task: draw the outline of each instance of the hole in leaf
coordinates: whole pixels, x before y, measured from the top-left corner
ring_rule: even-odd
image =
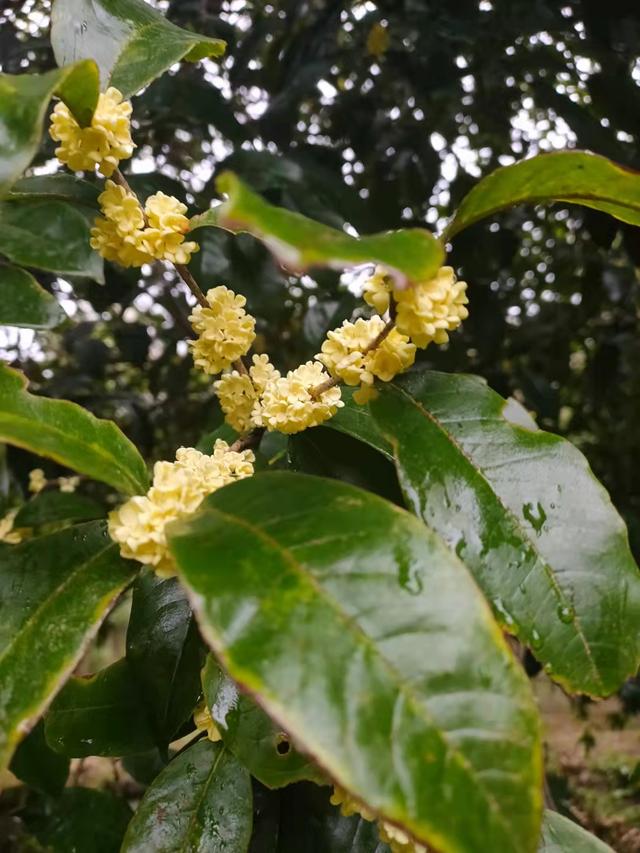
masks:
[[[288,754],[291,749],[291,745],[288,738],[286,734],[280,733],[277,737],[276,746],[276,750],[279,755],[284,756]]]

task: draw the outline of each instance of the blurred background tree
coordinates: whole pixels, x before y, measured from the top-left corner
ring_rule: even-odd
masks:
[[[160,188],[184,198],[194,210],[208,207],[215,198],[213,175],[230,167],[270,200],[336,225],[367,232],[408,224],[439,228],[478,176],[533,153],[569,147],[588,148],[637,169],[640,156],[640,12],[634,0],[457,0],[368,0],[354,3],[343,0],[175,0],[155,3],[180,25],[229,41],[224,61],[184,67],[156,82],[135,99],[137,155],[129,165],[132,184],[143,196]],[[518,208],[457,238],[451,261],[470,284],[471,318],[445,351],[428,350],[424,358],[436,368],[480,373],[502,394],[513,394],[535,413],[541,426],[570,437],[586,454],[628,522],[638,555],[640,548],[640,430],[639,231],[598,213],[565,204],[549,209]],[[70,319],[62,331],[44,334],[5,332],[2,346],[45,393],[77,400],[100,415],[114,417],[152,460],[171,453],[177,444],[193,442],[221,420],[208,383],[191,370],[185,343],[189,298],[172,274],[158,265],[139,274],[107,265],[107,284],[37,277],[62,299]],[[192,268],[204,288],[223,282],[245,294],[258,321],[259,343],[284,368],[314,354],[327,329],[351,314],[357,304],[349,288],[350,279],[327,272],[297,280],[284,274],[253,238],[206,230]],[[6,2],[0,14],[0,53],[3,71],[42,71],[54,65],[47,37],[49,1]],[[49,141],[40,152],[36,172],[55,170]],[[32,462],[16,454],[18,474]]]
[[[215,202],[214,175],[229,167],[271,201],[360,234],[412,224],[440,230],[460,199],[481,175],[534,153],[577,147],[604,154],[631,168],[640,168],[640,10],[635,0],[391,0],[156,0],[155,4],[179,25],[228,40],[224,60],[183,66],[158,80],[134,100],[136,155],[126,165],[130,182],[142,197],[160,189],[183,198],[195,214]],[[640,287],[640,231],[595,212],[565,204],[543,209],[521,207],[472,228],[456,239],[450,261],[469,283],[471,316],[447,348],[433,348],[420,355],[431,367],[482,374],[501,395],[513,395],[535,414],[541,427],[566,436],[582,449],[628,523],[636,557],[640,559]],[[25,371],[37,392],[75,400],[101,416],[115,418],[150,461],[173,457],[176,446],[196,443],[223,420],[207,378],[193,370],[186,346],[191,298],[173,272],[159,264],[138,272],[106,264],[106,286],[87,280],[65,280],[37,272],[36,277],[61,301],[70,319],[52,333],[0,329],[2,355]],[[291,367],[316,353],[327,330],[358,310],[357,278],[326,271],[298,279],[284,274],[255,239],[207,229],[195,234],[202,245],[191,266],[203,289],[223,283],[245,294],[258,323],[257,348],[269,352],[279,367]],[[48,39],[49,0],[6,0],[0,6],[0,65],[6,73],[41,72],[55,66]],[[604,771],[589,769],[594,788],[606,789],[609,806],[586,811],[630,815],[620,832],[603,832],[618,850],[640,851],[638,823],[640,773],[618,761]],[[28,471],[43,461],[12,448],[0,465],[0,501],[26,488]],[[46,139],[33,168],[36,174],[56,171],[52,142]],[[640,706],[638,681],[630,680],[623,692],[628,708]],[[566,714],[554,717],[554,700],[544,702],[550,731],[563,726]],[[585,751],[593,738],[588,723],[583,732]],[[47,462],[47,476],[66,473]]]

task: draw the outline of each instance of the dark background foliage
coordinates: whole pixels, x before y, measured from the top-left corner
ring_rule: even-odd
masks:
[[[206,208],[215,197],[213,176],[230,167],[271,200],[338,226],[346,222],[362,233],[409,224],[439,226],[481,174],[532,153],[566,147],[587,148],[638,168],[640,123],[640,12],[634,0],[473,0],[381,0],[357,3],[340,0],[174,0],[160,5],[178,24],[228,40],[228,53],[221,65],[187,66],[155,83],[135,100],[137,154],[132,181],[142,196],[159,188],[186,198],[193,210]],[[640,392],[639,292],[635,267],[640,258],[640,232],[595,212],[560,204],[546,209],[521,208],[474,227],[455,240],[451,261],[470,283],[471,317],[446,350],[429,349],[424,359],[440,369],[480,373],[502,394],[519,397],[546,428],[567,436],[584,451],[629,524],[636,551],[640,545],[640,485],[638,476]],[[6,336],[5,348],[44,393],[76,400],[102,416],[115,417],[150,459],[172,454],[177,444],[194,442],[221,419],[207,382],[192,371],[186,348],[188,301],[181,285],[159,266],[139,274],[108,265],[106,287],[87,281],[40,280],[61,297],[72,318],[57,334]],[[284,368],[314,354],[326,329],[350,315],[356,303],[337,274],[324,272],[301,282],[283,274],[253,238],[209,231],[200,233],[202,248],[192,266],[203,287],[224,283],[244,293],[258,319],[259,343]],[[54,64],[47,37],[48,2],[5,3],[0,13],[0,54],[4,71],[16,73],[48,69]],[[34,462],[17,451],[13,469],[20,478]],[[51,160],[53,145],[45,142],[37,164]]]

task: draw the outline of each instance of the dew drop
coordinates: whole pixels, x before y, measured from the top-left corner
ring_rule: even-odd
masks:
[[[539,633],[536,629],[533,629],[531,635],[531,645],[532,649],[537,650],[541,648],[542,644],[542,639]]]
[[[495,598],[492,602],[495,611],[501,618],[505,625],[511,628],[514,626],[514,621],[513,617],[506,608],[501,598]]]
[[[567,624],[573,621],[575,617],[575,611],[573,607],[569,605],[564,604],[558,606],[557,611],[558,616],[563,623]]]
[[[457,543],[455,548],[455,552],[458,557],[462,558],[464,552],[467,546],[466,540],[462,537]]]

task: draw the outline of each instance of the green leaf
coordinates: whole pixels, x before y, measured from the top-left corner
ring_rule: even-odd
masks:
[[[8,196],[8,200],[30,200],[39,199],[64,201],[97,210],[99,208],[98,199],[101,189],[95,184],[67,173],[59,173],[51,175],[29,176],[21,179],[14,183]]]
[[[65,786],[69,773],[70,760],[53,751],[46,742],[44,731],[44,724],[41,720],[19,745],[13,757],[10,767],[15,776],[27,785],[45,794],[56,796],[60,795]]]
[[[134,585],[131,615],[126,636],[126,655],[142,701],[159,745],[164,747],[193,712],[201,692],[200,671],[203,661],[203,647],[190,606],[176,578],[162,580],[151,571],[144,571],[138,577]]]
[[[131,811],[124,799],[110,792],[86,788],[67,788],[56,801],[54,808],[45,808],[40,815],[27,818],[28,827],[45,847],[47,853],[119,853],[120,847],[125,830],[131,818]]]
[[[191,229],[212,225],[234,232],[249,232],[264,243],[284,267],[298,274],[311,267],[320,266],[341,269],[365,263],[379,263],[387,267],[400,286],[432,278],[443,261],[444,251],[441,243],[428,231],[421,229],[407,229],[360,237],[355,237],[294,212],[272,205],[251,190],[233,172],[225,172],[215,181],[218,191],[228,194],[228,201],[191,220]]]
[[[353,394],[356,389],[345,386],[341,389],[344,407],[338,410],[331,420],[327,422],[327,427],[357,438],[382,454],[389,460],[393,460],[393,449],[389,442],[385,439],[372,415],[369,405],[359,405],[353,401]]]
[[[119,89],[126,98],[133,95],[180,60],[195,61],[209,57],[218,57],[223,54],[226,46],[224,41],[199,35],[176,26],[142,0],[55,0],[51,17],[51,41],[58,66],[84,58],[94,59],[99,67],[102,88],[112,85]]]
[[[544,816],[541,841],[538,853],[615,853],[610,847],[572,821],[548,809]]]
[[[66,317],[65,313],[52,295],[42,288],[34,277],[27,271],[17,267],[0,265],[0,325],[8,325],[39,329],[50,329],[60,324]]]
[[[53,400],[28,393],[26,378],[20,373],[0,363],[0,440],[29,450],[39,455],[48,457],[83,474],[106,483],[126,494],[138,494],[146,492],[148,485],[146,466],[135,447],[113,422],[97,418],[81,407],[68,401]]]
[[[104,523],[93,522],[13,546],[3,546],[0,561],[0,684],[0,768],[7,765],[18,743],[34,725],[75,667],[112,604],[132,579],[136,565],[120,559],[116,546],[109,540]]]
[[[55,699],[45,717],[45,731],[47,742],[55,751],[70,758],[80,758],[92,755],[117,757],[146,752],[154,746],[154,738],[141,702],[134,675],[126,659],[122,659],[91,676],[71,678]]]
[[[294,470],[347,482],[388,499],[402,506],[403,499],[394,465],[386,457],[366,443],[356,439],[342,431],[321,426],[316,428],[306,430],[289,438],[289,466]]]
[[[446,240],[483,218],[490,217],[502,210],[523,203],[536,204],[557,201],[575,203],[606,212],[624,222],[640,226],[640,174],[606,158],[586,151],[562,151],[543,154],[496,170],[478,182],[462,201],[442,238]]]
[[[14,520],[14,527],[41,527],[47,525],[94,520],[105,516],[105,509],[95,501],[83,495],[54,491],[43,491],[35,496],[21,507]]]
[[[314,764],[294,749],[288,736],[275,725],[260,707],[248,697],[239,692],[234,682],[221,670],[214,657],[210,655],[203,673],[202,681],[207,705],[226,746],[250,772],[252,776],[269,788],[279,788],[300,780],[323,780]]]
[[[8,201],[0,204],[0,252],[15,263],[67,276],[87,277],[101,284],[104,280],[103,261],[90,247],[90,225],[86,216],[74,206],[62,201],[37,199]]]
[[[2,195],[30,164],[40,145],[43,123],[51,98],[56,94],[63,98],[81,124],[89,124],[99,95],[98,69],[90,58],[85,61],[51,71],[41,75],[16,75],[0,74],[0,195]]]
[[[538,719],[527,680],[511,654],[481,594],[461,563],[427,528],[408,513],[374,495],[336,481],[285,472],[269,472],[233,484],[206,499],[196,515],[169,528],[170,545],[204,635],[233,680],[252,695],[301,750],[310,755],[331,778],[386,819],[401,825],[419,841],[447,851],[521,853],[534,850],[539,835],[541,763]]]
[[[400,480],[408,505],[446,541],[473,574],[503,627],[530,647],[552,677],[571,691],[601,696],[611,693],[639,666],[640,575],[630,553],[625,526],[579,451],[560,437],[539,430],[526,412],[514,401],[505,401],[477,377],[420,371],[401,378],[395,386],[386,385],[370,407],[386,439],[393,445]]]
[[[246,853],[251,833],[252,821],[252,794],[249,774],[221,744],[214,744],[205,739],[199,741],[174,758],[147,790],[125,835],[121,853],[176,853],[180,851],[205,851],[209,853]]]

